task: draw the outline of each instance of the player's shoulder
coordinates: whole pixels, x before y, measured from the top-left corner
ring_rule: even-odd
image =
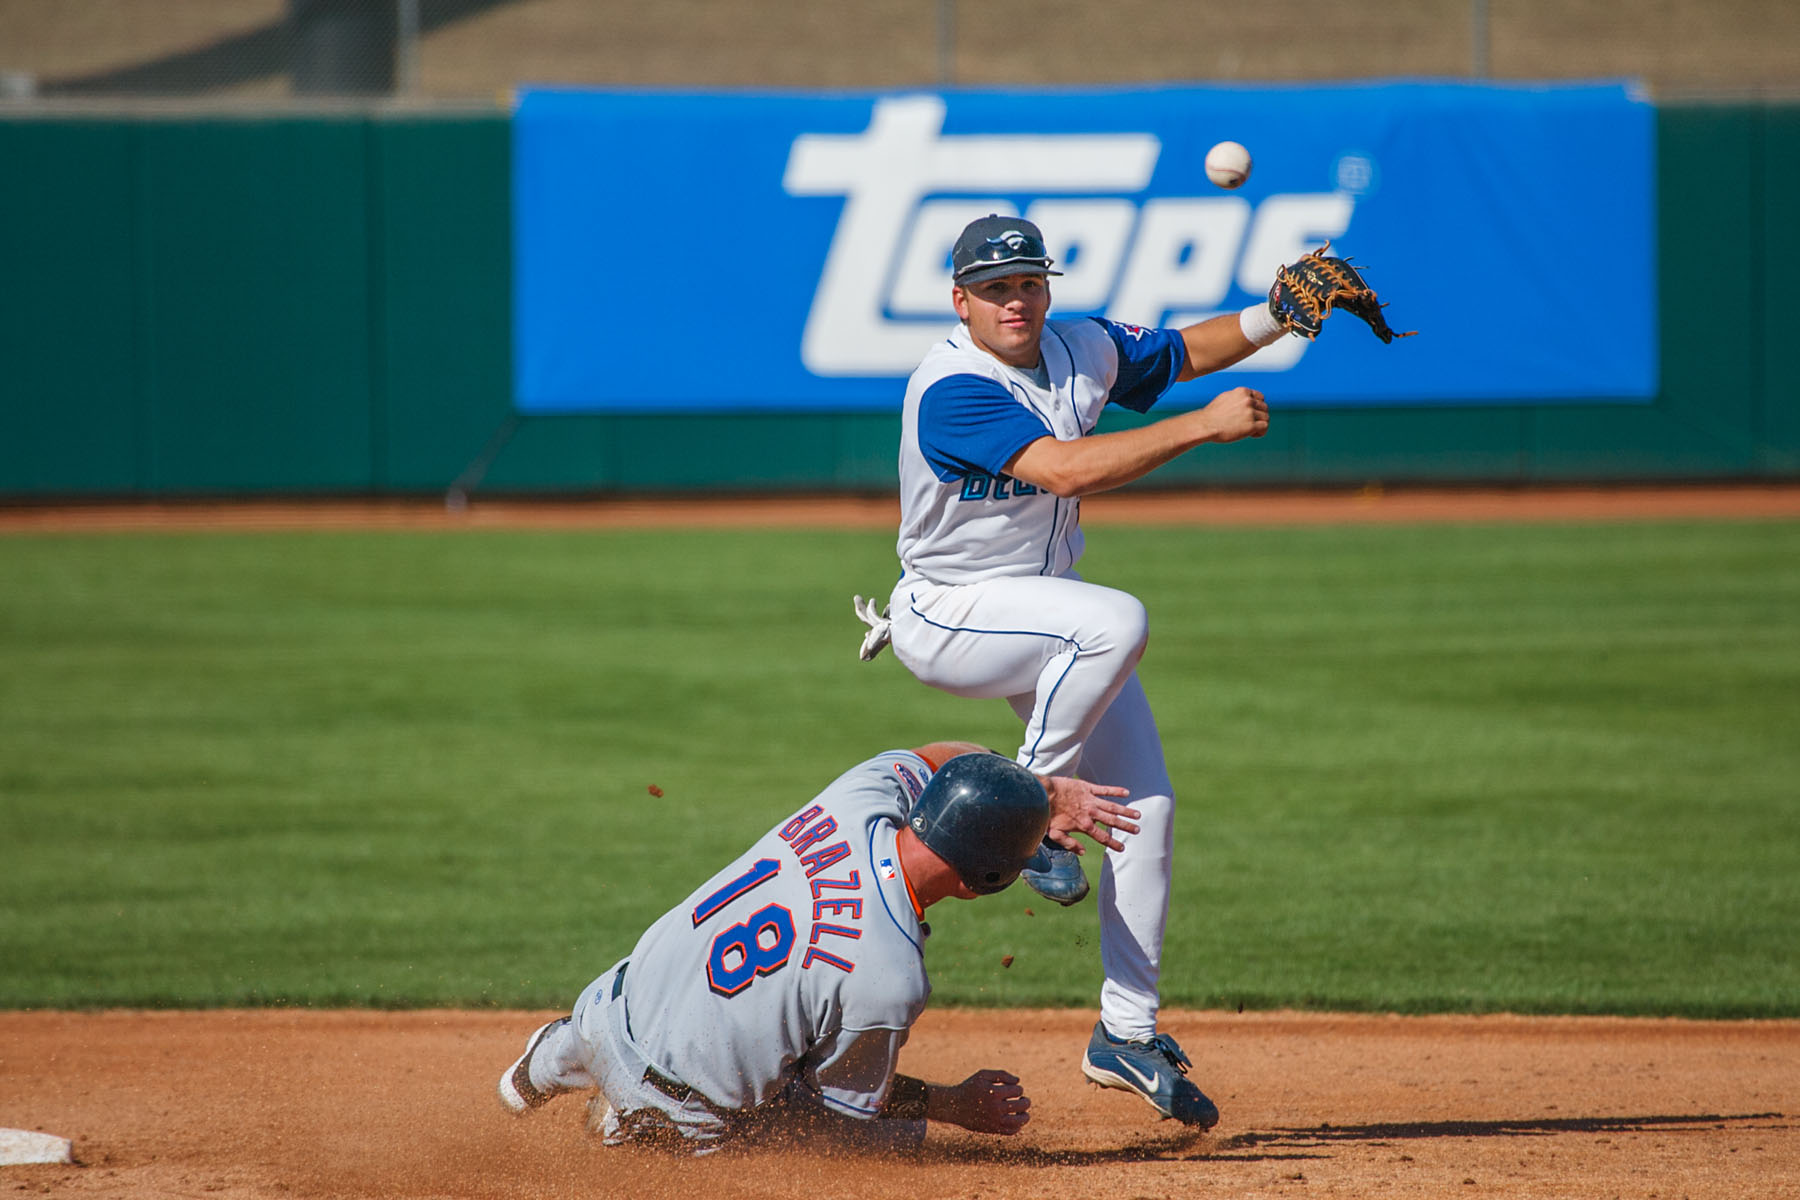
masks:
[[[1055,337],[1076,357],[1086,359],[1101,358],[1110,359],[1116,357],[1118,351],[1117,324],[1104,318],[1083,316],[1046,322],[1046,338]]]
[[[837,997],[844,1029],[908,1029],[926,1009],[931,989],[919,949],[897,937],[883,938],[876,928],[854,971],[840,981]]]
[[[1069,318],[1056,318],[1046,322],[1046,329],[1068,340],[1091,341],[1098,339],[1107,339],[1106,326],[1112,324],[1103,317],[1081,316]]]
[[[1046,322],[1043,340],[1046,355],[1055,371],[1060,355],[1066,355],[1070,366],[1077,374],[1105,377],[1115,370],[1119,359],[1118,347],[1100,318],[1079,317]]]
[[[928,761],[911,749],[889,750],[871,762],[882,762],[884,771],[901,786],[908,809],[918,800],[934,770]]]
[[[1169,331],[1114,320],[1100,316],[1085,316],[1055,323],[1059,331],[1072,341],[1088,345],[1116,348],[1166,335]]]
[[[916,799],[932,772],[929,763],[914,750],[907,748],[894,748],[876,754],[854,768],[852,772],[898,783],[907,793],[910,799]]]
[[[922,392],[938,382],[957,376],[974,376],[995,381],[1001,377],[997,361],[977,349],[946,343],[929,351],[911,377],[915,390]]]
[[[909,378],[906,393],[906,405],[915,411],[922,405],[926,394],[947,380],[954,381],[960,376],[992,377],[981,361],[962,348],[948,341],[940,341],[927,351]]]
[[[857,804],[870,806],[874,816],[897,820],[907,812],[922,792],[931,772],[929,765],[911,750],[896,749],[882,752],[850,768],[829,784],[820,795],[820,800],[840,805]]]

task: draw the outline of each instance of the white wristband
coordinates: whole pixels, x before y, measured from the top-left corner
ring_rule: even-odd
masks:
[[[1240,315],[1240,329],[1247,340],[1259,347],[1266,347],[1276,342],[1287,332],[1270,311],[1266,303],[1258,303],[1245,308]]]

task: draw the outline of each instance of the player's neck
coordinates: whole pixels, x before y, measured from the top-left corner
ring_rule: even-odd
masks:
[[[896,839],[896,856],[903,881],[917,917],[922,918],[924,910],[939,900],[955,894],[959,880],[954,870],[919,841],[909,828],[901,827]]]
[[[1014,352],[1006,353],[982,340],[965,322],[964,326],[970,341],[976,348],[1005,365],[1026,373],[1036,370],[1042,362],[1041,342],[1035,342],[1027,348],[1021,348]]]
[[[1043,358],[1041,350],[1035,350],[1029,357],[1029,362],[1014,361],[997,353],[990,348],[982,347],[984,351],[1001,363],[1015,370],[1028,375],[1040,370],[1043,364]],[[1014,357],[1025,357],[1022,355]]]

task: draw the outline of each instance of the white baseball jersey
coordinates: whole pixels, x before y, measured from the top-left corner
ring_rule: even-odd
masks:
[[[884,1103],[899,1051],[931,991],[922,956],[923,927],[896,854],[895,836],[932,772],[927,762],[909,751],[891,751],[852,768],[651,926],[630,955],[627,983],[631,1037],[651,1065],[727,1110],[747,1111],[778,1095],[796,1077],[817,1093],[827,1108],[855,1117],[874,1117]]]
[[[899,466],[902,512],[897,548],[904,576],[957,585],[1003,576],[1056,575],[1069,571],[1082,552],[1078,500],[1061,498],[1005,475],[1004,467],[1022,448],[1047,435],[1069,442],[1093,431],[1107,402],[1144,412],[1166,392],[1186,364],[1186,348],[1178,331],[1145,329],[1094,318],[1046,321],[1041,341],[1042,363],[1037,373],[1009,367],[977,347],[963,324],[929,350],[909,381],[904,403]]]
[[[1142,1039],[1155,1031],[1172,859],[1174,797],[1156,724],[1135,670],[1148,639],[1144,605],[1124,592],[1081,581],[1072,569],[1082,551],[1078,504],[1006,476],[1005,467],[1027,444],[1049,435],[1066,442],[1092,433],[1107,402],[1144,412],[1169,389],[1187,363],[1184,340],[1176,330],[1147,330],[1092,318],[1046,322],[1037,372],[1009,368],[976,346],[963,325],[927,353],[907,385],[899,456],[902,510],[898,547],[903,572],[889,600],[892,648],[918,680],[959,696],[1006,699],[1026,724],[1016,760],[1039,774],[1075,775],[1128,788],[1141,830],[1104,857],[1098,894],[1102,966],[1101,1016],[1114,1036]]]

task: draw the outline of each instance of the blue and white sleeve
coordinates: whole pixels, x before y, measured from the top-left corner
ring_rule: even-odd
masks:
[[[1110,321],[1103,318],[1091,318],[1107,333],[1118,353],[1118,374],[1108,394],[1108,401],[1138,412],[1146,412],[1174,384],[1187,363],[1186,344],[1178,330],[1152,329]]]
[[[1039,417],[1019,403],[998,381],[973,374],[953,374],[937,380],[921,396],[918,419],[918,445],[925,459],[939,479],[946,482],[972,474],[1000,475],[1014,455],[1032,442],[1052,433]]]

